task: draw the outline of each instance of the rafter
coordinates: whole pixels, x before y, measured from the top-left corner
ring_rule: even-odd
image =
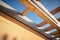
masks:
[[[23,16],[27,14],[30,10],[30,8],[26,8],[22,13]]]
[[[60,6],[51,11],[51,15],[52,13],[53,15],[57,13],[58,12],[60,12]]]

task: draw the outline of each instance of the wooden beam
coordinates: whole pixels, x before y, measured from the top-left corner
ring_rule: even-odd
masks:
[[[41,0],[37,0],[35,1],[39,1]]]
[[[58,12],[60,12],[60,7],[58,7],[52,11],[51,10],[51,14],[53,14],[53,15],[57,13]]]
[[[56,38],[60,37],[60,33],[56,34],[55,33],[55,38]]]
[[[45,21],[44,21],[39,24],[38,25],[39,27],[44,25],[48,23]]]
[[[56,19],[60,22],[60,18]]]
[[[23,16],[27,14],[30,10],[30,8],[26,8],[22,13]]]
[[[54,35],[60,33],[57,31],[50,34]]]
[[[49,31],[55,28],[52,26],[49,27],[45,29],[45,31]]]
[[[48,23],[45,21],[42,22],[38,24],[38,26],[42,26]],[[60,22],[60,18],[56,19]]]

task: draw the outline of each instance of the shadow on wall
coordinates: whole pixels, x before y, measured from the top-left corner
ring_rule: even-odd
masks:
[[[9,38],[7,34],[3,35],[2,34],[2,39],[0,40],[7,40]],[[15,38],[15,37],[11,39],[13,40],[18,40]]]

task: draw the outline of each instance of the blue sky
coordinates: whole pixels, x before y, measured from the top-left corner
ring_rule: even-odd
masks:
[[[26,7],[21,3],[17,0],[3,0],[3,1],[15,9],[19,12],[22,13],[22,12]]]
[[[51,11],[59,6],[60,6],[60,0],[41,0],[41,3],[47,8],[49,12]]]
[[[3,1],[15,9],[17,9],[15,10],[21,13],[27,8],[21,3],[17,0],[3,0]],[[50,12],[59,6],[60,6],[60,0],[41,0],[41,2],[48,10]],[[29,14],[25,15],[32,20],[33,22],[34,20],[34,23],[38,24],[44,21],[41,17],[37,16],[34,12],[31,11],[27,13]],[[59,14],[55,14],[55,17],[58,18],[60,17],[60,12],[57,13]]]

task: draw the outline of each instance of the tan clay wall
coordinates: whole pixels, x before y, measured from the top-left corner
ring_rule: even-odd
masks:
[[[15,37],[17,40],[44,40],[44,39],[29,31],[21,26],[18,25],[3,17],[4,16],[6,16],[6,15],[1,16],[1,14],[0,15],[0,40],[2,40],[5,34],[6,36],[7,34],[7,40],[14,40]],[[3,12],[0,12],[0,14],[1,13]],[[7,16],[7,17],[8,17],[9,16]]]

